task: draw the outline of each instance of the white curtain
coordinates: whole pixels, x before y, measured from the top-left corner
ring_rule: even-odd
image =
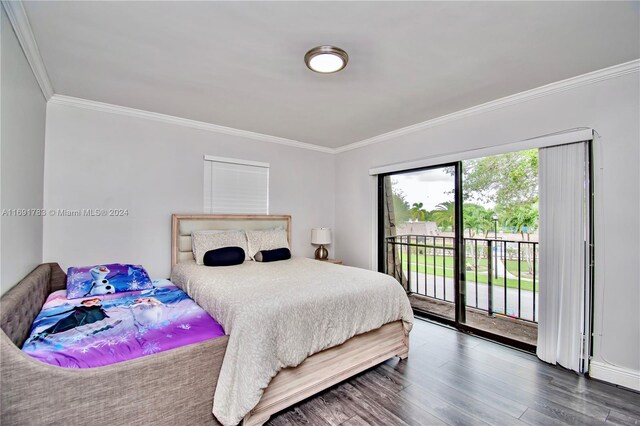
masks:
[[[537,355],[543,361],[564,366],[579,373],[583,372],[584,343],[583,336],[589,313],[586,300],[588,288],[586,284],[587,270],[586,247],[588,236],[588,187],[587,146],[586,142],[570,144],[539,149],[539,162],[540,264],[539,313]]]

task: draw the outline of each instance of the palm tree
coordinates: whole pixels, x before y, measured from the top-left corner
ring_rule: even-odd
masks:
[[[435,209],[431,214],[437,225],[443,230],[447,229],[454,226],[455,222],[455,203],[452,201],[449,201],[438,204]]]
[[[421,221],[426,221],[427,213],[427,212],[423,207],[423,203],[421,202],[416,202],[418,203],[413,203],[413,204],[410,210],[411,219]]]
[[[526,233],[527,240],[530,240],[530,231],[537,227],[539,215],[537,205],[532,203],[528,204],[523,203],[516,205],[507,212],[508,216],[505,222],[506,225],[511,227],[521,234],[523,241]]]
[[[530,241],[530,232],[534,230],[538,225],[539,216],[537,204],[532,203],[530,204],[523,203],[517,205],[508,212],[509,215],[505,222],[506,225],[511,227],[521,234],[522,241],[526,237],[527,241]],[[532,245],[526,244],[524,246],[525,259],[528,265],[529,273],[533,274],[532,261],[533,256],[532,249]]]
[[[469,238],[473,238],[475,233],[489,229],[492,223],[491,218],[492,212],[483,207],[483,206],[471,203],[463,203],[463,217],[464,221],[463,226],[469,233]]]

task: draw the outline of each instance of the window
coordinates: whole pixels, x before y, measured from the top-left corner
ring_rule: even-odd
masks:
[[[258,162],[204,155],[204,212],[218,214],[268,214],[269,184],[269,163]]]

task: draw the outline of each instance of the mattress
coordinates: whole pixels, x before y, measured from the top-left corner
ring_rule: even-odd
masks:
[[[221,369],[214,400],[213,413],[223,425],[236,425],[257,404],[272,378],[283,368],[297,366],[310,355],[341,344],[353,336],[373,330],[391,322],[402,320],[406,334],[410,331],[413,320],[412,310],[404,289],[393,277],[372,271],[303,258],[295,257],[288,260],[266,263],[247,261],[240,265],[221,267],[208,267],[191,261],[177,264],[172,271],[172,282],[184,290],[201,306],[221,323],[230,337]]]
[[[69,368],[87,368],[104,366],[224,336],[223,327],[183,292],[167,280],[153,280],[154,288],[146,290],[112,294],[71,300],[66,299],[66,290],[56,291],[48,297],[40,313],[33,322],[31,333],[21,349],[28,355],[48,364]]]

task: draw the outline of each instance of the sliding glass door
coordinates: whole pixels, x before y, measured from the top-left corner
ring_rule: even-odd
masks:
[[[539,280],[538,219],[538,151],[534,149],[383,175],[379,175],[379,271],[393,275],[406,289],[415,312],[450,323],[461,329],[473,331],[532,351],[536,345]]]
[[[587,370],[590,351],[593,261],[593,218],[592,141],[574,138],[591,136],[590,132],[552,135],[545,143],[531,144],[540,147],[422,168],[379,175],[379,270],[395,277],[405,288],[415,312],[453,325],[458,328],[538,353],[541,359],[581,372]],[[539,235],[543,244],[541,253]]]

